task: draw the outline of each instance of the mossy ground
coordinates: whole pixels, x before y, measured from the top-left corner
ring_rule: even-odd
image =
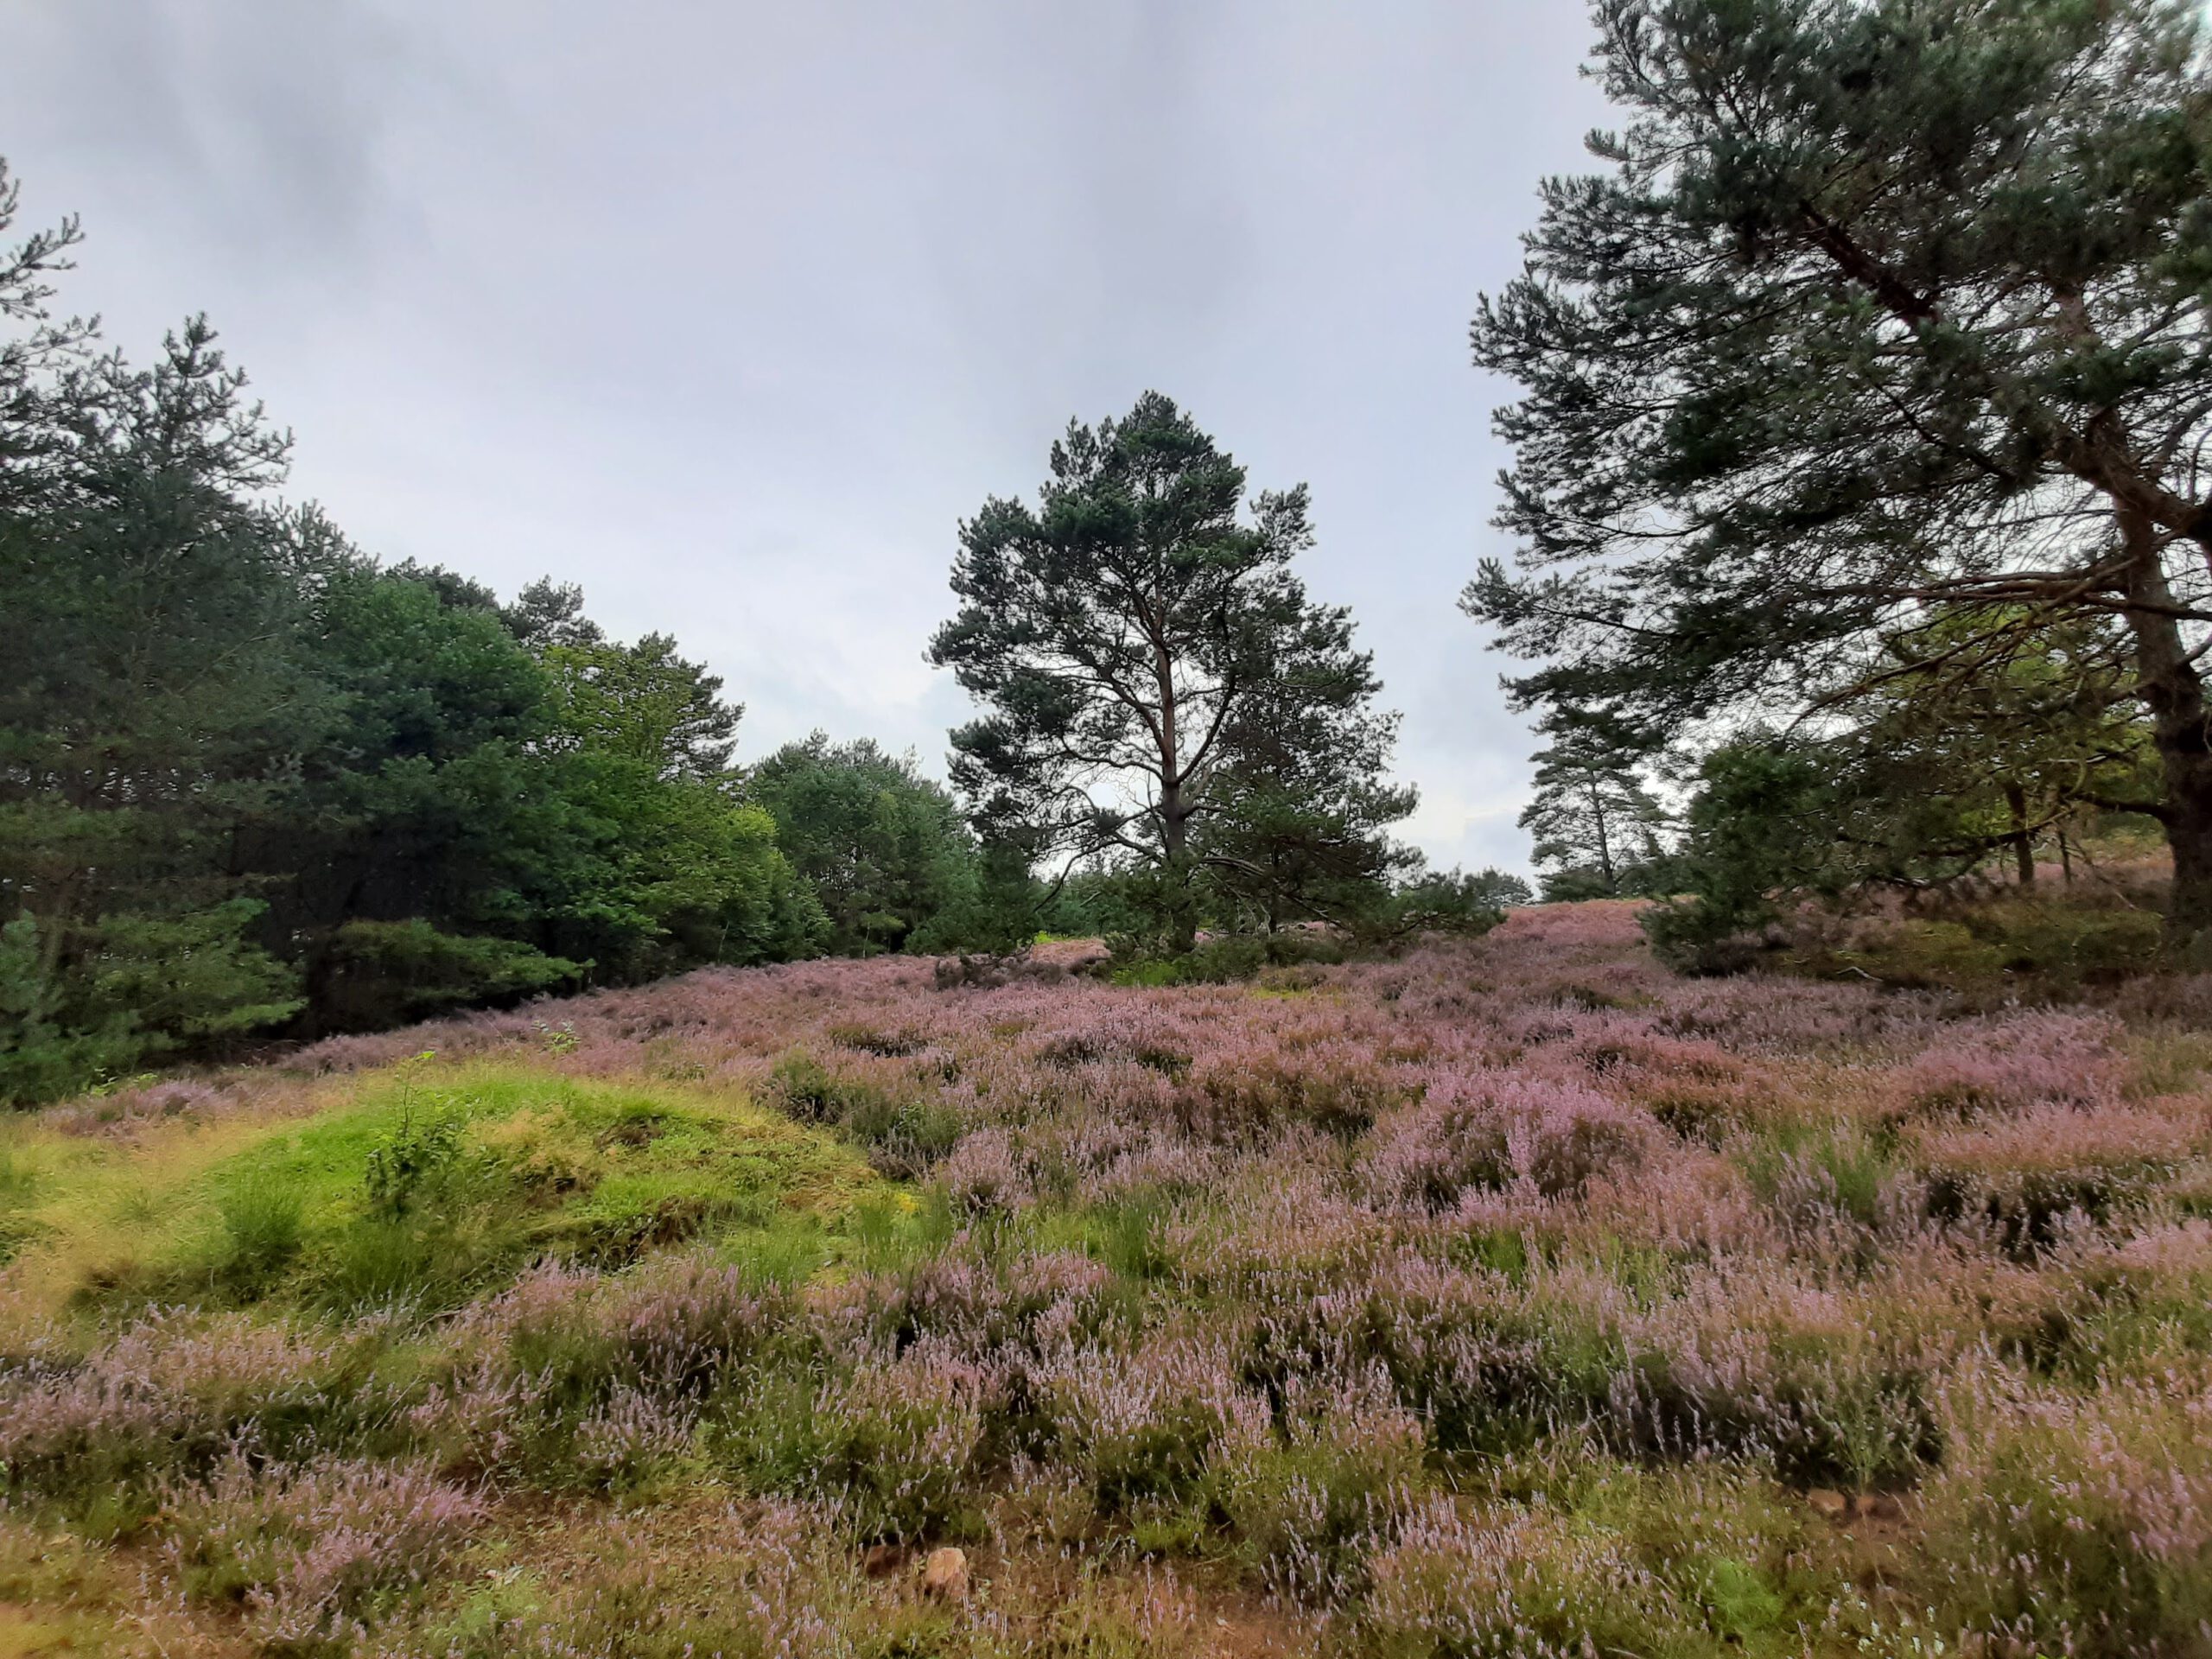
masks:
[[[310,1086],[260,1112],[151,1125],[129,1136],[87,1136],[19,1124],[6,1141],[0,1186],[17,1318],[137,1307],[152,1302],[327,1309],[337,1313],[399,1295],[429,1306],[453,1305],[544,1257],[613,1266],[658,1246],[694,1239],[784,1275],[802,1277],[853,1244],[852,1217],[865,1210],[876,1230],[910,1209],[850,1147],[732,1093],[659,1081],[578,1078],[516,1065],[439,1065],[433,1058]],[[378,1151],[440,1131],[450,1144],[397,1203],[378,1204],[365,1174]]]

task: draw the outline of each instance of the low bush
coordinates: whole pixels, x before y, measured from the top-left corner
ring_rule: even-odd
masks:
[[[1236,1530],[1239,1554],[1265,1583],[1294,1595],[1323,1602],[1338,1601],[1356,1590],[1362,1580],[1362,1552],[1370,1539],[1414,1500],[1423,1485],[1427,1438],[1421,1421],[1399,1403],[1388,1377],[1372,1373],[1351,1380],[1298,1381],[1286,1392],[1274,1439],[1222,1460],[1216,1478],[1217,1501]]]
[[[1371,1650],[1397,1659],[1484,1659],[1510,1655],[1533,1659],[1577,1659],[1592,1653],[1644,1653],[1682,1647],[1687,1638],[1703,1636],[1700,1624],[1671,1586],[1637,1560],[1624,1538],[1583,1528],[1543,1507],[1516,1507],[1476,1519],[1443,1497],[1434,1497],[1385,1527],[1369,1543],[1368,1586],[1356,1610],[1356,1628]]]
[[[216,1469],[204,1484],[173,1489],[164,1507],[168,1535],[166,1548],[188,1597],[243,1606],[251,1629],[264,1651],[283,1656],[343,1652],[367,1636],[371,1624],[429,1583],[484,1511],[480,1497],[415,1467],[340,1459],[301,1465],[255,1465],[234,1458]]]
[[[2027,1396],[2005,1385],[1969,1402],[1961,1440],[1974,1446],[1928,1493],[1924,1534],[1948,1619],[1993,1645],[2103,1656],[2198,1653],[2212,1624],[2212,1395],[2201,1388],[2131,1381],[2110,1385],[2096,1398]]]
[[[711,1442],[715,1457],[754,1490],[832,1503],[862,1541],[974,1537],[982,1527],[976,1488],[988,1468],[988,1414],[1003,1404],[1004,1378],[940,1342],[923,1340],[897,1357],[866,1357],[846,1376],[817,1382],[802,1370],[785,1368],[765,1373],[731,1402]]]

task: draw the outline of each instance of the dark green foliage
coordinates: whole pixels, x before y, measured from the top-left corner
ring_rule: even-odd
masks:
[[[2069,629],[2005,642],[2005,662],[1900,696],[1885,690],[1860,698],[1853,721],[1821,732],[1749,729],[1707,754],[1687,813],[1680,853],[1664,868],[1681,901],[1650,914],[1645,925],[1665,953],[1681,965],[1710,969],[1743,965],[1749,959],[1738,936],[1815,899],[1832,906],[1872,890],[1940,895],[1999,856],[2023,895],[2035,887],[2037,848],[2056,842],[2062,857],[2102,799],[2139,795],[2154,763],[2145,731],[2088,664],[2110,659],[2093,630]],[[1986,649],[1986,641],[1967,638],[1952,647],[1964,656]]]
[[[0,1101],[47,1099],[100,1077],[118,1077],[181,1049],[217,1050],[230,1038],[285,1020],[300,1007],[296,973],[241,937],[264,907],[256,900],[239,899],[178,914],[113,913],[78,922],[41,921],[28,911],[0,930]]]
[[[579,964],[542,954],[528,944],[505,939],[445,934],[418,918],[399,922],[352,921],[337,928],[318,961],[317,1009],[326,1029],[372,1031],[408,1022],[452,1007],[495,1002],[556,991],[574,984],[583,973]]]
[[[1245,472],[1167,397],[1147,392],[1124,419],[1071,428],[1052,450],[1052,476],[1036,507],[995,498],[965,524],[951,582],[962,609],[937,632],[931,653],[987,710],[954,734],[954,780],[985,839],[1020,847],[1030,859],[1098,860],[1151,874],[1137,892],[1170,948],[1186,950],[1207,907],[1201,872],[1222,901],[1278,919],[1318,912],[1334,887],[1372,882],[1390,860],[1376,830],[1411,810],[1412,797],[1379,782],[1393,721],[1371,709],[1377,688],[1369,656],[1353,650],[1348,613],[1310,602],[1290,563],[1312,541],[1304,488],[1245,498]]]
[[[748,773],[747,795],[774,817],[778,844],[798,874],[809,883],[830,919],[829,949],[842,955],[897,950],[920,933],[933,949],[957,942],[956,920],[976,908],[982,896],[982,874],[975,842],[947,791],[918,774],[912,757],[890,756],[869,739],[836,745],[818,731],[801,743],[787,744]]]
[[[352,1030],[592,981],[622,983],[707,962],[759,962],[812,952],[829,930],[817,903],[778,852],[770,815],[742,801],[728,757],[740,710],[664,635],[620,645],[583,618],[576,590],[536,583],[508,610],[466,576],[410,563],[379,569],[316,512],[275,503],[289,451],[197,318],[168,340],[152,369],[89,354],[90,325],[54,322],[44,309],[76,231],[70,224],[0,254],[0,1102],[40,1101],[170,1055],[211,1055],[256,1032]],[[0,231],[16,196],[0,170]]]
[[[1355,924],[1355,937],[1386,940],[1408,938],[1428,932],[1478,936],[1499,923],[1508,908],[1533,903],[1535,895],[1524,879],[1490,868],[1476,873],[1417,870],[1391,890],[1386,903]]]
[[[1647,891],[1663,868],[1662,810],[1637,773],[1636,755],[1593,730],[1570,727],[1557,732],[1554,744],[1538,754],[1534,797],[1517,821],[1535,836],[1534,861],[1547,868],[1542,894],[1547,902],[1614,897]]]
[[[1796,893],[1834,897],[1852,882],[1837,836],[1839,800],[1835,780],[1808,747],[1754,733],[1707,756],[1687,817],[1685,847],[1677,865],[1681,896],[1646,914],[1643,924],[1662,958],[1690,972],[1729,972],[1750,967],[1753,952],[1743,935],[1777,918],[1779,898]]]
[[[1484,305],[1472,329],[1476,359],[1526,388],[1497,423],[1516,454],[1500,523],[1522,542],[1521,569],[1486,564],[1465,602],[1514,652],[1544,664],[1514,683],[1521,702],[1611,728],[1623,753],[1643,754],[1758,715],[1851,718],[1860,702],[1969,709],[1990,686],[2015,697],[2017,663],[2066,633],[2044,706],[2113,706],[2147,728],[2157,764],[2112,797],[2163,822],[2175,857],[2174,923],[2184,937],[2212,923],[2212,736],[2194,644],[2212,551],[2212,502],[2196,459],[2212,427],[2205,297],[2212,262],[2212,190],[2201,132],[2207,85],[2198,10],[2159,0],[1598,0],[1599,75],[1625,124],[1591,141],[1605,173],[1548,181],[1523,276]],[[2021,772],[2009,739],[1989,750],[1992,774]],[[2010,815],[2024,837],[2039,808],[2024,786]]]
[[[1211,783],[1213,809],[1196,819],[1192,840],[1209,916],[1217,923],[1268,932],[1310,918],[1349,925],[1382,906],[1393,879],[1419,866],[1419,854],[1390,842],[1386,832],[1418,804],[1414,789],[1385,782],[1398,716],[1373,710],[1369,697],[1315,700],[1305,675],[1294,669],[1284,678],[1253,689],[1224,733],[1226,759]]]

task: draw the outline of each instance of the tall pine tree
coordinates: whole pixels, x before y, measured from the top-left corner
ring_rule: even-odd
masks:
[[[2198,652],[2212,613],[2212,345],[2204,308],[2212,277],[2212,97],[2196,9],[2164,0],[1599,0],[1599,75],[1626,124],[1591,140],[1605,173],[1547,181],[1523,275],[1479,311],[1474,356],[1527,389],[1498,421],[1516,454],[1500,521],[1522,544],[1519,570],[1486,564],[1465,601],[1514,652],[1548,661],[1514,683],[1523,703],[1617,720],[1652,747],[1697,721],[1841,707],[1860,690],[1899,691],[1902,660],[1955,681],[1963,665],[2009,662],[2008,638],[2117,616],[2133,642],[2127,692],[2149,715],[2159,766],[2156,793],[2107,802],[2158,818],[2173,849],[2175,932],[2186,938],[2212,927],[2212,739]]]
[[[1167,946],[1189,949],[1198,914],[1197,874],[1209,859],[1255,861],[1205,830],[1285,769],[1257,753],[1262,724],[1276,739],[1361,728],[1378,690],[1369,655],[1353,649],[1348,612],[1313,603],[1290,565],[1312,541],[1304,487],[1245,498],[1246,473],[1167,397],[1147,392],[1125,418],[1071,427],[1051,453],[1052,476],[1035,506],[996,498],[965,524],[951,582],[962,608],[936,635],[931,653],[987,710],[953,734],[955,779],[986,839],[1021,845],[1039,855],[1117,856],[1154,876]],[[1343,747],[1365,772],[1379,767],[1381,746]],[[1376,797],[1369,798],[1358,828],[1372,823]]]

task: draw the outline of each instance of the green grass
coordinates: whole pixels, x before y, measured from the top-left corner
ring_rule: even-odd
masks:
[[[445,1068],[415,1064],[353,1080],[309,1116],[270,1114],[198,1128],[162,1125],[135,1142],[74,1141],[54,1134],[18,1135],[0,1183],[0,1236],[15,1239],[24,1276],[49,1306],[101,1306],[184,1299],[215,1305],[279,1301],[341,1309],[404,1296],[426,1308],[453,1305],[543,1255],[615,1266],[660,1244],[703,1238],[737,1255],[758,1255],[781,1277],[804,1276],[842,1244],[837,1230],[856,1203],[889,1190],[854,1148],[734,1095],[673,1084],[582,1080],[520,1067]],[[371,1171],[406,1170],[398,1187]]]

